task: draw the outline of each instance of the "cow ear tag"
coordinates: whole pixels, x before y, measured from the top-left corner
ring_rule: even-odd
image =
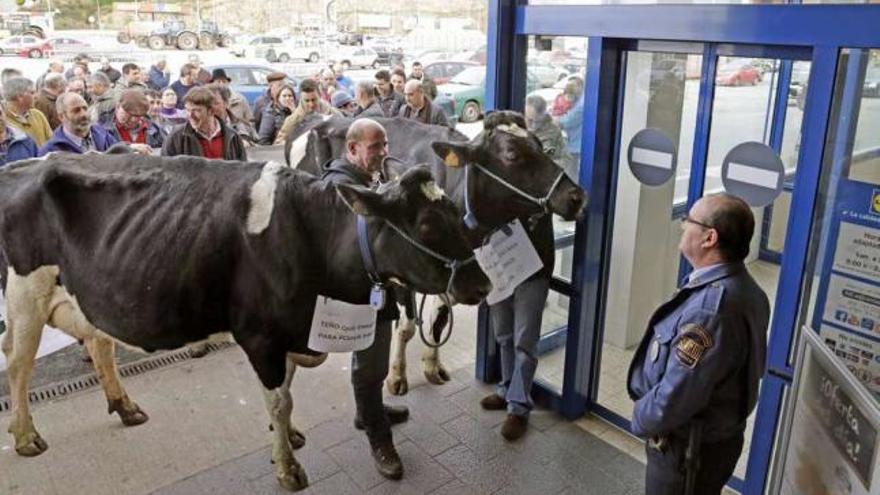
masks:
[[[372,287],[370,294],[370,306],[377,311],[381,310],[384,308],[386,300],[386,292],[384,288],[380,285],[377,284]]]
[[[461,165],[460,160],[457,153],[451,150],[447,154],[444,160],[445,165],[451,167],[458,167]]]

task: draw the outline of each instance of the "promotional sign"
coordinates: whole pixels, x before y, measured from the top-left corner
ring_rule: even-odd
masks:
[[[861,495],[877,494],[880,489],[880,472],[877,440],[880,427],[880,409],[875,401],[861,388],[860,383],[838,359],[830,352],[812,329],[804,328],[795,381],[790,394],[782,443],[779,469],[774,477],[772,493],[788,495],[817,494]]]
[[[308,347],[316,352],[349,352],[362,350],[370,346],[374,340],[375,334],[377,311],[369,305],[355,305],[322,296],[318,296],[311,325]]]
[[[827,247],[824,252],[816,305],[813,318],[813,327],[819,329],[824,340],[834,353],[864,385],[876,400],[880,400],[880,310],[880,191],[873,185],[844,179],[840,181],[835,204],[830,216]]]
[[[495,232],[484,246],[474,251],[476,260],[493,285],[492,291],[487,295],[486,302],[491,305],[501,301],[512,295],[516,287],[543,267],[543,263],[518,219]]]

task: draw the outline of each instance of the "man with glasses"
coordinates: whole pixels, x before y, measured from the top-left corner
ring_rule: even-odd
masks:
[[[765,366],[767,330],[770,308],[767,296],[747,271],[743,261],[749,253],[755,222],[749,206],[740,198],[723,193],[707,196],[697,201],[683,220],[679,250],[694,269],[672,298],[657,309],[649,321],[647,331],[632,360],[628,375],[628,393],[634,404],[632,432],[647,439],[646,494],[719,494],[732,474],[742,451],[746,421],[756,404],[759,384]]]
[[[161,149],[164,143],[165,135],[161,128],[155,123],[149,120],[150,101],[143,91],[135,89],[128,89],[121,94],[112,121],[106,125],[107,131],[118,141],[128,143],[135,151],[146,154],[150,154],[152,149]]]

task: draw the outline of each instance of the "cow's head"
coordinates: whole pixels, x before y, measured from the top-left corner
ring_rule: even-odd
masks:
[[[376,192],[358,186],[338,185],[336,189],[353,211],[370,219],[371,243],[378,272],[384,278],[393,278],[419,292],[431,294],[449,293],[457,301],[467,304],[476,304],[488,294],[491,284],[475,261],[460,221],[460,213],[455,205],[436,184],[429,170],[423,167],[416,167],[409,170],[398,179],[384,185]]]
[[[436,142],[432,144],[434,152],[443,159],[447,166],[456,167],[478,164],[490,173],[474,167],[467,167],[471,207],[478,210],[477,215],[481,220],[519,217],[547,211],[558,214],[567,220],[572,220],[580,216],[586,201],[586,194],[543,150],[541,143],[534,134],[526,130],[525,120],[521,114],[509,111],[499,111],[488,114],[484,121],[484,132],[469,143],[445,142]]]

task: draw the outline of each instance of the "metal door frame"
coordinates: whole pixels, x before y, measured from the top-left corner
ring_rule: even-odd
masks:
[[[569,319],[562,394],[536,380],[535,397],[570,419],[581,416],[590,409],[602,414],[602,408],[595,404],[602,333],[605,282],[608,268],[609,226],[618,134],[607,132],[620,126],[621,54],[634,39],[705,44],[691,177],[703,177],[710,125],[716,55],[758,53],[766,46],[779,58],[779,49],[808,50],[812,64],[802,126],[801,146],[776,300],[768,353],[768,370],[762,385],[746,479],[732,486],[749,495],[764,492],[784,391],[791,381],[792,371],[788,358],[795,334],[818,189],[839,54],[842,48],[880,48],[880,8],[868,5],[668,5],[528,6],[521,0],[490,0],[488,24],[488,70],[486,82],[486,109],[521,109],[525,94],[526,41],[529,34],[589,37],[580,176],[579,181],[591,198],[585,218],[578,223],[574,243],[574,263],[571,284],[555,279],[551,288],[570,296]],[[480,310],[476,376],[489,382],[497,377],[497,353],[484,307]],[[691,180],[688,196],[689,205],[702,195],[702,180]],[[784,122],[784,111],[776,105],[774,125]],[[771,147],[781,144],[781,132],[770,136]],[[786,74],[779,80],[778,91],[787,90]]]

